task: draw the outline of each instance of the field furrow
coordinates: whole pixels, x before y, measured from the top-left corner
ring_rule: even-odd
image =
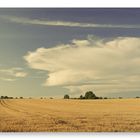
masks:
[[[59,132],[68,132],[66,131],[75,132],[114,132],[133,131],[140,132],[140,99],[129,99],[95,100],[52,100],[46,99],[42,100],[38,99],[11,99],[7,100],[2,99],[0,102],[0,121],[1,119],[0,128],[0,132],[40,132],[44,131]]]

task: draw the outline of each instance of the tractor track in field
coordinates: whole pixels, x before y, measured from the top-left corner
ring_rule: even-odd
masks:
[[[4,99],[0,99],[0,104],[5,110],[9,109],[8,110],[18,113],[25,115],[29,116],[28,115],[30,116],[32,114],[30,111],[29,113],[27,108],[22,109],[20,108],[21,109],[16,109],[16,106],[12,106],[6,102],[8,102],[8,101]],[[47,114],[50,118],[54,120],[53,116],[52,118],[53,115],[49,113],[47,113]],[[39,112],[35,112],[33,113],[36,117],[36,115],[40,115],[41,117],[41,114]]]
[[[0,105],[4,108],[17,112],[22,112],[18,110],[7,104],[5,100],[4,99],[0,99]]]
[[[43,115],[47,116],[46,117],[46,118],[43,118],[41,113],[40,115],[40,112],[35,112],[37,111],[33,112],[28,112],[28,109],[26,108],[23,109],[19,108],[21,109],[17,109],[16,110],[16,106],[13,106],[9,104],[11,103],[7,101],[9,100],[1,99],[0,100],[0,104],[6,111],[7,109],[7,113],[9,113],[8,110],[11,112],[11,111],[13,112],[12,115],[13,116],[17,117],[19,114],[21,119],[23,117],[21,117],[22,115],[27,117],[28,118],[32,117],[33,116],[34,116],[36,121],[38,120],[38,116],[40,119],[42,116],[42,119],[46,119],[48,118],[50,121],[51,119],[54,124],[55,122],[55,125],[61,125],[59,124],[64,125],[72,126],[72,124],[64,120],[60,117],[59,118],[50,112],[51,113],[47,112],[46,111]],[[51,110],[49,109],[48,109],[49,111]],[[18,108],[18,105],[17,107]],[[24,118],[25,120],[25,117]]]

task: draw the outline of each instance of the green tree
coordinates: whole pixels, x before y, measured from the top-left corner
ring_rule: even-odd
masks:
[[[87,91],[85,94],[85,99],[96,99],[96,95],[91,91]]]
[[[65,96],[64,94],[64,99],[69,99],[70,98],[68,94],[66,94]]]

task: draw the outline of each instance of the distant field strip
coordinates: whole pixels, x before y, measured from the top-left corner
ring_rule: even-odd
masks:
[[[37,99],[1,99],[0,102],[0,131],[3,132],[61,132],[125,132],[123,131],[130,132],[140,132],[140,99],[125,99],[91,100],[65,100]]]

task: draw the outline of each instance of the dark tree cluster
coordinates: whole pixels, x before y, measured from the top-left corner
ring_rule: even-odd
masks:
[[[5,96],[1,96],[0,99],[14,99],[14,97]],[[19,99],[23,99],[23,97],[19,97]],[[15,99],[18,99],[18,97],[15,97]]]
[[[95,95],[92,91],[87,91],[85,94],[85,96],[81,95],[80,95],[79,99],[103,99],[103,97],[99,97]]]
[[[3,96],[1,96],[0,99],[13,99],[13,97]]]
[[[79,98],[71,98],[72,99],[103,99],[103,97],[98,97],[91,91],[87,91],[84,96],[82,95],[81,94]],[[67,94],[65,96],[64,94],[64,99],[70,99],[70,96]]]
[[[65,96],[64,94],[64,99],[70,99],[70,97],[67,93]]]

